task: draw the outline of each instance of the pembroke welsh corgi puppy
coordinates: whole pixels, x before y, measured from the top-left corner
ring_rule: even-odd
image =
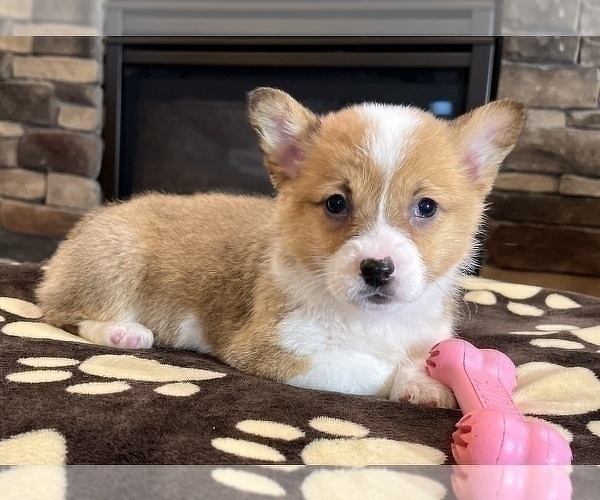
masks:
[[[173,195],[149,194],[103,208],[83,217],[50,261],[36,294],[46,321],[59,327],[73,328],[85,339],[103,345],[129,349],[143,349],[160,346],[207,352],[244,372],[305,388],[364,395],[378,395],[414,403],[445,407],[456,405],[451,392],[427,376],[424,369],[429,348],[454,334],[459,278],[474,254],[474,238],[499,166],[516,142],[524,122],[524,106],[512,100],[495,101],[453,121],[444,121],[414,107],[373,104],[356,105],[322,116],[315,115],[284,92],[262,87],[249,94],[249,115],[264,155],[265,164],[278,194],[275,199],[221,194]]]

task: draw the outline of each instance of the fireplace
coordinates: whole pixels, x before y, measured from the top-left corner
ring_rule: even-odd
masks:
[[[451,118],[488,101],[495,93],[499,40],[492,37],[193,37],[108,37],[107,42],[105,76],[106,119],[104,132],[105,150],[101,181],[105,198],[126,198],[135,193],[151,190],[178,193],[219,190],[229,192],[270,194],[271,189],[253,133],[246,120],[245,101],[247,92],[258,86],[277,87],[288,92],[313,111],[321,113],[361,101],[377,101],[395,104],[412,104],[431,111],[442,117]]]

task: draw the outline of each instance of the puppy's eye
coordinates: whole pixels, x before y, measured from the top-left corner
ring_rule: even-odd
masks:
[[[430,218],[434,216],[437,211],[438,206],[434,200],[428,198],[424,198],[420,200],[415,208],[414,215],[421,218]]]
[[[325,205],[326,209],[330,214],[337,215],[345,215],[348,211],[348,207],[347,202],[343,195],[336,194],[331,196],[326,200]]]

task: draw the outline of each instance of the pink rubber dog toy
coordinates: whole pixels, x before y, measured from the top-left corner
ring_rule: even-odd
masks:
[[[573,487],[568,467],[556,465],[540,466],[505,465],[491,466],[455,465],[451,478],[452,488],[457,500],[572,500]]]
[[[516,385],[516,368],[507,356],[495,350],[480,350],[464,340],[450,339],[438,344],[431,349],[426,369],[429,376],[448,387],[453,391],[464,416],[456,425],[457,429],[453,434],[452,451],[457,464],[488,465],[571,465],[572,455],[568,443],[555,429],[541,422],[525,420],[512,401],[511,394]]]

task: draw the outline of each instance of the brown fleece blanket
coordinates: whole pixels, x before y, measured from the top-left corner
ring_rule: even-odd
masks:
[[[41,274],[37,266],[1,264],[0,275],[0,464],[277,464],[282,465],[451,464],[450,438],[461,411],[423,408],[372,397],[360,397],[298,389],[242,374],[210,357],[191,352],[171,350],[125,351],[92,345],[68,333],[39,322],[39,310],[33,303],[33,289]],[[600,300],[591,297],[472,278],[465,280],[465,322],[460,335],[481,348],[496,348],[506,353],[519,368],[519,386],[514,398],[523,412],[554,424],[571,442],[575,464],[600,464]]]

